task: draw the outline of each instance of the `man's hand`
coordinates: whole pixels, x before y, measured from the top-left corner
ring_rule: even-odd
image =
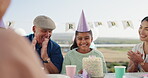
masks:
[[[41,53],[41,57],[43,60],[47,60],[49,58],[47,52],[47,47],[49,39],[45,38],[45,39],[42,44]]]

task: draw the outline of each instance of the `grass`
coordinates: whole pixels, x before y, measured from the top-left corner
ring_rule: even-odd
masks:
[[[132,47],[106,47],[105,49],[116,51],[122,52],[126,52],[132,49]]]

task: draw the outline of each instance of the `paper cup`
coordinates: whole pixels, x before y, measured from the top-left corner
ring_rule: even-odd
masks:
[[[70,77],[70,78],[74,78],[76,71],[76,65],[68,65],[64,66],[66,67],[66,75]]]
[[[115,72],[116,78],[122,78],[125,73],[125,68],[127,67],[123,66],[114,66],[115,70]]]

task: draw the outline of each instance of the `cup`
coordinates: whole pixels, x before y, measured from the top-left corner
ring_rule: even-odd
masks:
[[[123,76],[125,73],[125,68],[127,67],[123,66],[114,66],[115,70],[115,72],[116,78],[123,78]]]
[[[66,67],[66,75],[70,77],[70,78],[74,78],[76,71],[76,65],[68,65],[64,66]]]

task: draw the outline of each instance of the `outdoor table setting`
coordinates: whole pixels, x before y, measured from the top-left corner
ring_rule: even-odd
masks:
[[[75,65],[67,65],[65,66],[66,70],[66,74],[48,74],[48,77],[51,78],[148,78],[148,72],[134,72],[136,73],[132,72],[133,73],[126,72],[126,66],[114,66],[115,72],[116,73],[104,73],[103,70],[103,66],[101,58],[93,56],[88,57],[84,58],[83,58],[82,62],[83,72],[82,74],[76,74],[76,70],[77,66]]]
[[[134,73],[125,73],[123,77],[124,78],[148,78],[148,72],[138,72]],[[46,75],[50,78],[71,78],[69,76],[62,74],[48,74]],[[104,77],[102,78],[116,78],[115,73],[106,73]],[[77,75],[76,74],[74,78],[85,78],[81,76],[83,75],[81,74]]]
[[[148,72],[138,72],[134,73],[125,73],[123,77],[124,78],[148,78]],[[106,73],[104,77],[105,78],[116,78],[115,73]]]

